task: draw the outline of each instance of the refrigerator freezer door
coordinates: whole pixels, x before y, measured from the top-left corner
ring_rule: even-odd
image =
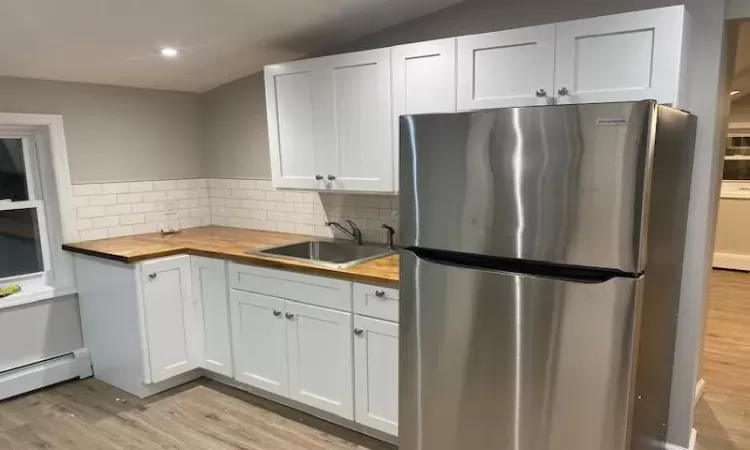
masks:
[[[424,260],[405,250],[401,255],[400,388],[400,449],[405,450],[627,450],[631,406],[635,337],[639,314],[641,278],[613,278],[608,281],[591,284],[455,267]]]
[[[643,271],[644,229],[648,200],[656,105],[650,101],[643,102],[531,107],[490,110],[457,114],[401,116],[400,145],[401,171],[401,244],[410,246],[591,267],[609,268],[634,273]]]

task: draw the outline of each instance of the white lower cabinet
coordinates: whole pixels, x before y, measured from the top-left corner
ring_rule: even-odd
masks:
[[[284,318],[285,303],[282,299],[254,293],[232,290],[230,296],[232,315],[232,329],[235,375],[236,380],[281,396],[288,396],[288,380],[286,322]]]
[[[200,257],[191,257],[193,295],[195,299],[198,328],[198,337],[201,349],[201,367],[226,376],[231,377],[233,373],[232,364],[231,341],[230,318],[227,279],[226,262],[222,260]]]
[[[146,262],[141,265],[142,305],[145,340],[148,358],[147,373],[143,375],[147,382],[152,383],[160,382],[198,367],[199,353],[193,302],[191,292],[190,273],[190,260],[188,255]]]
[[[333,413],[350,420],[354,420],[352,374],[352,336],[351,331],[352,313],[286,301],[286,317],[289,323],[287,328],[290,398],[305,404]]]
[[[355,420],[359,423],[392,435],[398,435],[398,371],[399,365],[398,353],[399,347],[398,324],[390,322],[354,315],[354,324]]]

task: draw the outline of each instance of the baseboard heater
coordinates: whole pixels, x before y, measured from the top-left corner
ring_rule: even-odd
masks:
[[[66,354],[0,372],[0,400],[6,399],[50,385],[76,378],[86,378],[92,376],[92,371],[89,352],[85,349],[79,349]]]

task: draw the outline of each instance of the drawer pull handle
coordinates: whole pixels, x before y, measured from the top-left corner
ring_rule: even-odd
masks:
[[[151,273],[147,276],[151,279],[153,279],[157,278],[157,273]]]
[[[386,291],[379,290],[375,292],[375,296],[380,298],[384,298],[386,293],[384,292]]]
[[[358,336],[362,336],[363,334],[363,329],[354,329],[354,334]]]
[[[274,310],[273,313],[274,316],[279,317],[282,313],[282,312],[278,310]]]
[[[285,316],[287,319],[292,320],[294,318],[294,314],[290,313],[286,313]]]

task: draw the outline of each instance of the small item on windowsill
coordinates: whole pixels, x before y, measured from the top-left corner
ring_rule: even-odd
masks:
[[[21,287],[18,285],[13,285],[2,288],[0,288],[0,298],[4,298],[17,293],[21,291]]]

